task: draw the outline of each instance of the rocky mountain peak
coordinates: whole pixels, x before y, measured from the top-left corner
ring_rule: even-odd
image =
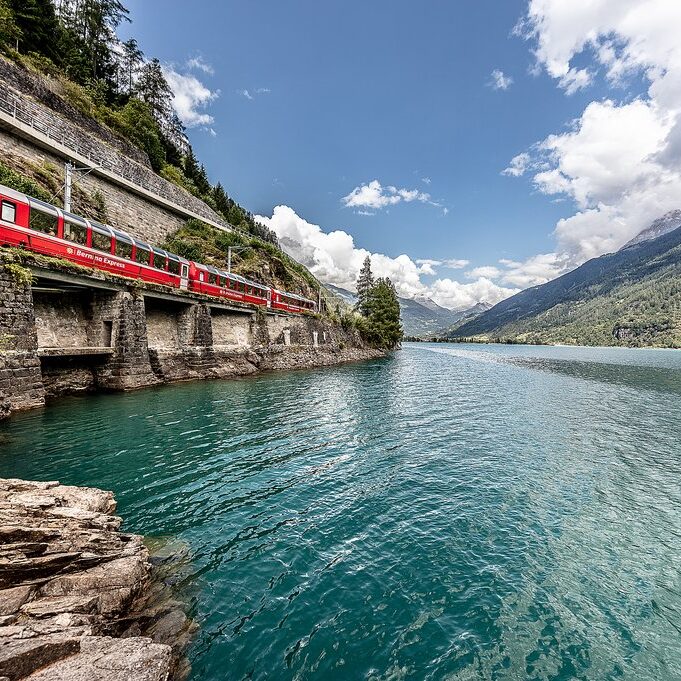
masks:
[[[624,245],[620,250],[626,249],[657,238],[674,230],[681,227],[681,209],[676,209],[667,213],[653,222],[650,226],[643,230],[636,236]]]

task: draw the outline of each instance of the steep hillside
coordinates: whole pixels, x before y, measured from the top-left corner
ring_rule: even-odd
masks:
[[[528,289],[503,301],[475,319],[462,325],[455,333],[456,337],[480,336],[486,338],[505,339],[523,342],[568,343],[574,344],[681,347],[681,227],[655,238],[642,240],[614,253],[590,260],[578,268],[548,283]]]

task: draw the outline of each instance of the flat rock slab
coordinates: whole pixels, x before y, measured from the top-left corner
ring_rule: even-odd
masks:
[[[26,639],[0,638],[0,675],[4,675],[12,681],[17,681],[25,678],[33,672],[65,657],[71,656],[80,650],[80,640],[76,638],[57,636],[53,635]]]
[[[87,637],[82,640],[79,652],[33,673],[26,677],[27,681],[164,681],[168,679],[171,660],[171,650],[169,646],[153,643],[151,639],[139,637],[120,639],[105,637]]]

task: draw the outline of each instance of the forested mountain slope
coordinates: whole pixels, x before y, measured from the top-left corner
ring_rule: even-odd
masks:
[[[455,337],[480,336],[484,338],[530,342],[587,344],[592,345],[649,345],[681,347],[681,227],[656,237],[631,244],[619,251],[590,260],[574,270],[545,284],[525,290],[501,302],[482,315],[458,328]]]

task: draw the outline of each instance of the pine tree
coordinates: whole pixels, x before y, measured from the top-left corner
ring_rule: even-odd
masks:
[[[6,0],[0,0],[0,43],[11,48],[15,48],[17,43],[22,36],[22,32],[16,22],[14,13]]]
[[[204,196],[211,194],[211,186],[208,178],[207,173],[203,164],[201,164],[199,168],[197,176],[194,180],[197,187],[201,195]]]
[[[198,162],[190,146],[183,160],[183,171],[185,176],[195,184],[196,184],[196,179],[199,175],[200,169]]]
[[[66,64],[69,75],[84,84],[92,80],[102,80],[107,83],[110,96],[113,97],[116,85],[118,66],[118,61],[113,48],[117,43],[116,30],[123,21],[129,21],[128,11],[119,0],[60,0],[57,4],[58,16],[65,34],[66,56]]]
[[[152,114],[159,125],[164,135],[170,126],[174,112],[172,104],[173,93],[165,77],[159,60],[155,58],[143,66],[140,71],[140,75],[135,88],[135,94],[150,107]]]
[[[51,0],[9,0],[8,4],[13,13],[14,21],[20,32],[19,49],[22,53],[35,52],[46,56],[56,64],[60,63],[59,54],[57,44],[60,32],[60,26]]]
[[[371,261],[370,256],[366,256],[358,277],[356,285],[358,303],[357,301],[356,307],[364,317],[368,316],[368,311],[367,304],[369,293],[374,285],[374,280],[371,268]]]
[[[220,182],[218,182],[213,188],[212,193],[213,199],[215,203],[217,211],[227,219],[227,217],[230,207],[229,198]]]
[[[137,42],[133,37],[121,44],[122,54],[121,60],[122,68],[124,74],[127,93],[132,95],[135,79],[143,62],[144,55]]]
[[[393,349],[398,347],[403,336],[403,332],[400,322],[400,306],[394,286],[389,278],[378,278],[370,289],[367,297],[366,304],[368,323],[368,338],[373,345],[385,349]]]

